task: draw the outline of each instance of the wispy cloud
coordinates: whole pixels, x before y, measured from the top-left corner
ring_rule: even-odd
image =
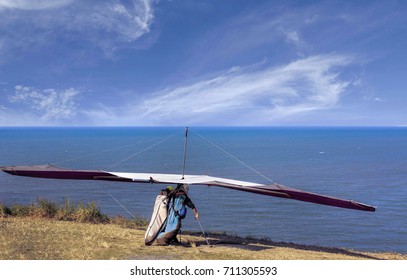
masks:
[[[15,92],[7,97],[12,104],[18,105],[18,109],[21,114],[26,114],[31,112],[31,114],[39,116],[40,119],[38,124],[45,124],[52,120],[61,120],[73,118],[76,114],[77,105],[75,100],[81,91],[73,88],[62,90],[50,89],[40,90],[30,87],[19,85],[15,87]]]
[[[6,9],[4,8],[12,9],[33,10],[38,10],[54,8],[60,7],[68,4],[74,0],[38,0],[34,1],[30,0],[0,0],[0,9]]]
[[[58,44],[69,45],[71,51],[76,49],[83,50],[89,44],[96,46],[110,56],[117,48],[129,47],[144,34],[149,32],[153,19],[152,0],[135,0],[129,1],[107,0],[97,2],[73,0],[61,0],[53,1],[49,0],[37,1],[21,0],[17,1],[5,0],[0,0],[0,32],[2,36],[2,46],[1,51],[21,49],[28,52],[36,48]]]
[[[163,90],[150,94],[144,100],[135,102],[126,101],[130,106],[119,110],[103,108],[99,110],[95,108],[87,113],[90,117],[98,117],[103,124],[118,121],[123,124],[164,125],[178,125],[187,123],[197,125],[201,124],[224,125],[237,125],[272,124],[277,120],[282,120],[295,116],[321,110],[329,110],[338,105],[342,96],[351,82],[341,78],[341,68],[354,62],[352,57],[337,55],[321,55],[298,60],[285,65],[260,69],[253,69],[253,67],[237,67],[217,75],[194,82]]]

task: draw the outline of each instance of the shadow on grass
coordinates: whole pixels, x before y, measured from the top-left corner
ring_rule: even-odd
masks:
[[[236,236],[231,236],[224,234],[210,234],[208,240],[211,246],[219,246],[234,247],[252,251],[261,251],[269,249],[278,248],[290,248],[299,250],[310,251],[316,251],[326,253],[339,254],[348,256],[368,259],[375,260],[380,260],[382,259],[360,252],[355,252],[349,249],[326,247],[315,245],[307,245],[297,244],[289,242],[280,242],[272,241],[268,239],[260,239],[249,237],[245,238]],[[208,246],[206,240],[196,241],[195,244],[197,246]],[[187,233],[193,236],[200,236],[204,239],[202,233]]]

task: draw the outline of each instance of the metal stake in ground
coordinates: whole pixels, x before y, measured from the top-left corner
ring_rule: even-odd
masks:
[[[205,239],[208,246],[210,246],[210,244],[207,238],[207,235],[204,230],[198,218],[197,221],[200,227]]]

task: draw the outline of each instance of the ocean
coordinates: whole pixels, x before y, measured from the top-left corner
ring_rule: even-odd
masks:
[[[316,193],[357,201],[376,206],[376,212],[356,211],[230,190],[217,187],[191,186],[190,196],[200,212],[201,223],[206,231],[220,232],[247,237],[268,238],[272,240],[333,247],[348,248],[364,251],[387,251],[407,253],[407,181],[407,127],[190,127],[188,136],[185,174],[202,174],[260,183],[276,182],[291,187]],[[50,164],[77,169],[97,169],[126,172],[182,173],[185,141],[184,127],[0,127],[0,166]],[[67,199],[76,202],[96,202],[102,211],[110,215],[120,215],[129,217],[129,213],[150,218],[155,197],[165,185],[126,183],[94,181],[53,180],[13,176],[0,172],[0,202],[8,205],[18,203],[26,204],[35,202],[40,198],[61,202]],[[183,230],[201,231],[191,212],[183,222]]]

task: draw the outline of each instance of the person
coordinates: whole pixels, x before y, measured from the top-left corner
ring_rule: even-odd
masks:
[[[177,236],[182,226],[181,219],[185,218],[186,212],[187,207],[191,208],[194,213],[195,219],[199,220],[199,212],[194,204],[188,196],[189,186],[185,185],[179,184],[175,190],[171,192],[168,204],[168,214],[164,229],[158,236],[156,240],[158,245],[168,245],[175,242],[176,244],[178,241]],[[167,186],[167,190],[169,189]]]

